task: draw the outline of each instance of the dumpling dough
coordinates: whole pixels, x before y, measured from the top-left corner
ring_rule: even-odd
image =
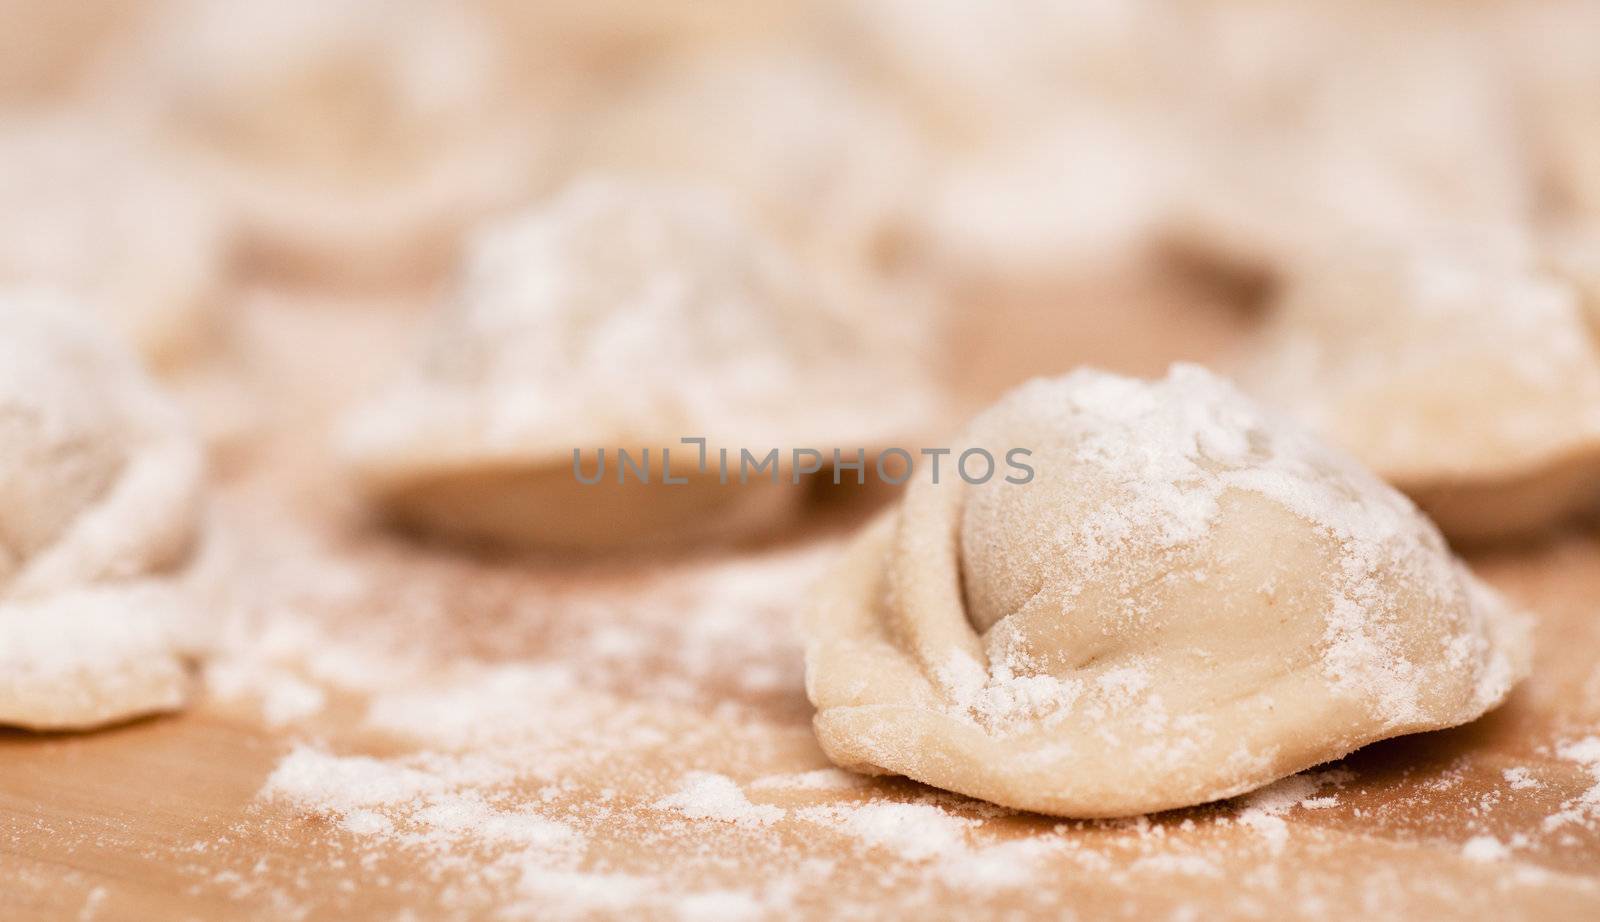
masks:
[[[214,330],[216,299],[228,265],[228,239],[219,211],[146,147],[121,134],[73,118],[43,117],[8,121],[0,141],[0,284],[67,288],[134,346],[149,365],[166,370],[196,356]]]
[[[189,558],[196,533],[203,456],[173,407],[162,399],[128,353],[89,325],[78,309],[45,292],[0,291],[0,723],[38,729],[84,728],[182,706],[189,681],[180,639],[185,598],[172,579]]]
[[[394,517],[425,529],[502,544],[589,548],[739,536],[780,525],[798,495],[785,463],[775,485],[765,476],[719,484],[719,451],[748,449],[757,460],[776,447],[783,462],[795,448],[870,450],[924,426],[932,405],[911,337],[888,342],[889,328],[805,272],[747,224],[725,198],[707,189],[593,178],[580,181],[552,200],[489,230],[477,241],[459,288],[440,311],[419,364],[351,419],[345,450],[361,486]],[[652,451],[653,483],[617,485],[616,449]],[[574,475],[573,451],[582,449],[584,476],[593,476],[600,448],[610,457],[602,483],[581,485]],[[673,476],[691,476],[689,485],[660,484],[661,448],[670,448]],[[679,442],[685,436],[707,439],[707,476],[694,476],[699,448]]]
[[[896,511],[861,536],[817,595],[808,615],[807,682],[817,737],[833,762],[855,770],[895,773],[1003,805],[1071,817],[1119,816],[1191,805],[1236,795],[1383,738],[1469,722],[1500,702],[1529,666],[1525,621],[1451,557],[1436,529],[1400,494],[1306,433],[1266,415],[1229,385],[1200,367],[1180,365],[1155,383],[1088,370],[1023,386],[977,417],[957,446],[983,446],[998,459],[1013,447],[1031,450],[1032,481],[968,484],[947,469],[937,486],[925,467]]]
[[[1572,261],[1540,256],[1525,243],[1506,241],[1378,253],[1355,251],[1297,274],[1240,373],[1247,388],[1301,419],[1412,496],[1453,541],[1476,542],[1522,536],[1600,503],[1600,305],[1587,302],[1581,277],[1567,273]]]
[[[488,210],[515,199],[540,170],[526,127],[534,120],[505,90],[506,55],[490,25],[468,5],[416,0],[293,0],[259,4],[187,0],[164,11],[140,47],[115,72],[108,94],[125,99],[191,165],[195,174],[238,214],[249,252],[267,271],[370,284],[415,280],[448,266],[460,231]]]

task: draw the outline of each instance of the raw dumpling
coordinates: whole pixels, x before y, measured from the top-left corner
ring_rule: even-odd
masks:
[[[180,707],[189,683],[180,637],[186,601],[173,578],[189,559],[197,530],[203,454],[173,407],[162,398],[126,351],[91,327],[78,308],[49,293],[13,290],[0,293],[0,723],[39,729],[83,728]]]
[[[457,236],[468,223],[519,195],[540,169],[525,127],[533,120],[505,93],[505,54],[489,24],[465,4],[417,0],[293,0],[256,4],[187,0],[165,11],[137,53],[115,71],[108,94],[129,101],[141,121],[150,123],[239,216],[250,252],[270,271],[365,283],[418,279],[450,263]]]
[[[1500,702],[1529,666],[1526,624],[1450,555],[1437,531],[1403,496],[1299,429],[1268,416],[1222,380],[1195,366],[1178,366],[1154,384],[1088,370],[1023,386],[977,417],[954,449],[983,448],[998,461],[1017,449],[1032,475],[1005,464],[989,480],[971,484],[947,464],[938,482],[930,467],[919,471],[899,510],[866,531],[823,585],[808,614],[807,682],[817,737],[833,762],[856,770],[894,773],[1012,807],[1072,817],[1118,816],[1185,806],[1233,796],[1383,738],[1469,722]]]
[[[130,342],[151,367],[166,369],[196,356],[213,331],[216,297],[227,269],[228,239],[218,211],[145,147],[120,134],[75,119],[44,117],[8,122],[0,137],[0,284],[67,288]]]
[[[1301,419],[1412,496],[1452,540],[1471,542],[1525,535],[1600,503],[1600,344],[1596,337],[1600,306],[1588,302],[1580,280],[1555,258],[1535,258],[1523,244],[1505,243],[1385,253],[1348,252],[1343,259],[1308,268],[1294,278],[1241,373],[1246,387]]]
[[[910,338],[889,342],[875,315],[855,311],[744,222],[728,201],[711,190],[590,178],[577,183],[549,202],[488,231],[475,244],[463,280],[440,312],[418,366],[352,419],[345,449],[360,483],[394,518],[435,531],[515,545],[596,547],[736,536],[778,525],[798,493],[790,481],[791,449],[872,449],[923,425],[932,407]],[[742,448],[759,460],[779,448],[778,470],[720,484],[721,449],[737,464]],[[617,450],[651,451],[652,483],[619,485]],[[573,453],[581,449],[583,476],[594,476],[602,447],[611,458],[599,484],[579,483]],[[689,484],[661,484],[663,449],[669,449],[673,477],[689,475]],[[700,449],[680,439],[705,438],[709,466],[696,477]]]

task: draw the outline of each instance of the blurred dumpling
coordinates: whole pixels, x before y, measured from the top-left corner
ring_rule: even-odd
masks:
[[[1480,38],[1450,25],[1425,8],[1393,6],[1352,16],[1321,5],[1258,18],[1257,8],[1234,9],[1240,34],[1212,34],[1217,59],[1236,57],[1235,48],[1294,48],[1299,58],[1238,73],[1234,81],[1196,82],[1196,112],[1186,123],[1199,142],[1192,150],[1190,172],[1165,221],[1165,238],[1184,257],[1232,275],[1278,280],[1327,252],[1376,239],[1402,244],[1433,234],[1440,226],[1493,225],[1526,220],[1536,202],[1511,93],[1482,63],[1487,50]],[[1226,2],[1200,22],[1228,12]]]
[[[663,180],[723,186],[787,243],[825,265],[871,270],[886,268],[904,245],[907,225],[921,189],[923,158],[907,123],[873,90],[839,63],[817,55],[789,54],[765,57],[731,54],[682,61],[644,74],[606,106],[598,108],[584,132],[578,158],[585,168],[645,175]]]
[[[175,577],[189,559],[198,528],[203,455],[175,409],[156,390],[126,350],[89,324],[80,308],[58,302],[61,296],[40,291],[0,291],[0,723],[39,729],[84,728],[181,706],[189,684],[182,632],[187,609]]]
[[[1111,3],[1100,0],[1034,0],[998,5],[980,0],[882,0],[872,3],[840,3],[850,45],[939,137],[958,142],[1048,118],[1064,100],[1130,101],[1166,85],[1182,72],[1170,66],[1186,37],[1172,8],[1145,0]]]
[[[1600,506],[1600,309],[1571,277],[1521,244],[1486,244],[1392,251],[1352,250],[1295,274],[1240,372],[1247,387],[1313,427],[1412,496],[1454,541],[1482,541],[1524,535],[1578,512]]]
[[[12,121],[0,128],[0,276],[0,285],[36,285],[65,288],[132,344],[149,364],[160,369],[180,364],[203,349],[214,330],[216,300],[228,268],[228,236],[219,212],[153,151],[119,133],[78,118],[42,117]]]
[[[997,5],[965,0],[890,2],[847,5],[843,18],[852,42],[844,46],[915,127],[921,144],[925,192],[914,199],[911,249],[918,262],[951,281],[993,295],[997,284],[1025,289],[1123,270],[1142,254],[1164,211],[1181,148],[1167,126],[1175,121],[1163,102],[1171,97],[1177,17],[1151,3],[1052,2]]]
[[[1589,223],[1600,217],[1600,91],[1600,58],[1594,51],[1600,44],[1600,7],[1585,0],[1554,0],[1535,4],[1489,5],[1483,9],[1484,27],[1493,44],[1493,52],[1509,72],[1509,82],[1517,95],[1525,142],[1529,148],[1545,208],[1555,217]]]
[[[996,283],[1046,284],[1127,268],[1145,255],[1166,211],[1176,170],[1160,121],[1127,108],[1083,104],[1073,107],[1062,105],[1048,118],[1029,122],[1025,129],[995,132],[983,142],[944,152],[931,172],[932,180],[919,210],[915,246],[931,267],[990,292]]]
[[[531,3],[524,0],[465,0],[487,11],[515,50],[519,78],[547,87],[576,83],[581,90],[601,88],[612,81],[667,62],[780,43],[788,46],[817,25],[819,5],[794,3],[789,0],[741,0],[737,3],[707,2],[703,0],[655,0],[646,4],[628,0],[588,0],[582,3]]]
[[[890,772],[1011,807],[1073,817],[1119,816],[1197,804],[1242,793],[1385,737],[1461,724],[1497,705],[1529,667],[1526,623],[1450,555],[1437,531],[1402,495],[1299,429],[1268,416],[1222,380],[1195,366],[1175,366],[1164,381],[1146,382],[1088,370],[1023,386],[974,419],[955,452],[981,448],[998,460],[1021,448],[1028,472],[1009,464],[988,480],[920,470],[900,508],[864,533],[819,590],[808,611],[807,682],[818,740],[836,764],[869,773]]]
[[[528,128],[537,121],[507,85],[505,52],[490,24],[466,5],[428,0],[311,0],[242,4],[213,0],[185,0],[171,7],[108,83],[110,94],[126,103],[195,170],[195,178],[238,212],[250,252],[268,271],[360,282],[416,280],[450,263],[459,231],[486,211],[513,200],[542,175],[544,163]]]
[[[871,449],[925,426],[933,409],[913,330],[891,341],[895,328],[848,294],[839,294],[747,224],[727,199],[711,189],[590,178],[576,183],[551,200],[487,231],[477,240],[456,290],[440,311],[418,365],[350,420],[345,449],[363,489],[394,518],[431,530],[506,544],[593,547],[737,536],[781,524],[798,491],[789,487],[791,449]],[[719,451],[751,450],[757,460],[779,448],[779,467],[744,484],[720,482]],[[618,449],[653,455],[652,483],[618,485]],[[574,450],[583,451],[583,475],[592,476],[601,447],[611,459],[600,484],[580,484]],[[688,485],[661,484],[662,448],[670,448],[673,477],[689,476]],[[709,466],[697,473],[699,449],[679,440],[705,438]]]

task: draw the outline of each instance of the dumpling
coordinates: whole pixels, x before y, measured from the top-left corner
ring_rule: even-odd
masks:
[[[849,769],[893,773],[1011,807],[1071,817],[1119,816],[1191,805],[1236,795],[1383,738],[1465,723],[1499,703],[1530,665],[1526,621],[1452,558],[1438,532],[1403,496],[1302,430],[1265,414],[1227,383],[1199,367],[1179,365],[1154,383],[1088,370],[1023,385],[974,419],[941,470],[920,469],[899,509],[864,532],[820,589],[807,615],[807,684],[817,737],[831,760]],[[975,454],[964,468],[948,463],[980,448],[997,462],[991,469]]]
[[[229,267],[229,238],[218,210],[148,148],[119,133],[79,118],[39,117],[8,122],[0,136],[0,284],[66,288],[132,344],[149,365],[162,370],[178,365],[200,353],[214,331],[216,299]]]
[[[1246,360],[1240,377],[1248,389],[1295,415],[1412,496],[1453,541],[1478,542],[1526,535],[1600,503],[1600,342],[1596,336],[1600,305],[1592,304],[1570,262],[1509,242],[1386,252],[1354,251],[1297,273]]]
[[[0,723],[39,729],[84,728],[182,706],[189,681],[182,632],[186,615],[185,595],[174,580],[191,556],[198,526],[203,454],[173,406],[157,392],[130,355],[53,294],[40,291],[0,291]]]
[[[141,123],[148,123],[194,170],[194,176],[238,214],[249,253],[267,272],[373,284],[424,279],[448,265],[459,233],[488,210],[514,200],[540,172],[541,159],[529,136],[535,118],[505,88],[506,55],[490,25],[468,5],[426,0],[292,0],[261,4],[186,0],[163,12],[142,42],[105,80],[108,97],[126,102]]]
[[[924,425],[933,408],[913,336],[889,340],[895,328],[807,272],[744,221],[728,200],[708,189],[593,178],[579,181],[553,199],[482,234],[457,289],[441,309],[417,365],[351,419],[344,449],[361,487],[396,520],[434,531],[514,546],[599,547],[739,536],[780,525],[795,499],[793,449],[873,449]],[[639,483],[635,471],[620,485],[619,448],[638,464],[645,449],[650,483]],[[739,477],[742,450],[759,466],[773,448],[779,453],[768,473]],[[666,459],[684,484],[661,483]],[[729,483],[721,482],[721,451],[729,451]]]

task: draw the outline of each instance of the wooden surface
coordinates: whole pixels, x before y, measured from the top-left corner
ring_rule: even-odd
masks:
[[[1320,800],[1264,812],[1240,801],[1120,823],[1067,823],[1012,813],[894,779],[846,789],[764,789],[753,780],[826,766],[809,733],[790,593],[762,596],[763,566],[789,574],[822,562],[867,508],[821,517],[788,544],[658,560],[589,562],[484,558],[386,533],[364,521],[328,462],[329,420],[397,355],[417,315],[414,304],[325,304],[255,292],[234,299],[225,358],[183,387],[219,442],[213,532],[224,579],[212,612],[217,656],[212,684],[187,712],[84,735],[0,734],[0,919],[731,917],[1090,917],[1600,918],[1600,821],[1550,822],[1599,781],[1559,747],[1600,732],[1600,542],[1585,529],[1473,558],[1478,572],[1540,615],[1536,672],[1505,708],[1466,728],[1375,744],[1307,781]],[[1246,324],[1193,290],[1133,290],[977,299],[961,316],[956,378],[973,403],[1028,375],[1085,362],[1151,373],[1171,359],[1220,356]],[[361,834],[336,813],[260,796],[267,779],[297,745],[346,757],[443,760],[458,769],[480,755],[502,773],[480,784],[497,805],[558,817],[583,834],[582,853],[551,871],[535,856],[449,833],[411,842]],[[645,649],[584,661],[567,699],[502,701],[466,734],[443,734],[441,722],[378,721],[374,703],[427,700],[500,667],[571,662],[570,637],[600,637],[596,626],[645,639]],[[924,804],[964,823],[964,843],[932,858],[905,842],[869,840],[814,819],[817,808],[866,804]],[[663,811],[658,803],[691,770],[723,773],[783,817],[758,829]],[[285,717],[262,703],[252,663],[325,685],[326,700]],[[710,621],[694,580],[750,560],[754,575]],[[392,668],[373,679],[297,661],[369,647]],[[649,745],[617,744],[644,714],[662,731]],[[290,643],[269,629],[290,624],[319,631]],[[1506,848],[1496,856],[1468,847],[1484,836]],[[563,700],[593,726],[563,724]]]

